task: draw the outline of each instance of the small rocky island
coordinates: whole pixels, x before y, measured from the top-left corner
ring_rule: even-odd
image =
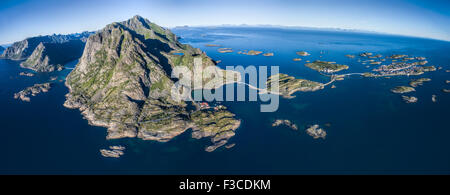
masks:
[[[232,53],[233,52],[232,48],[219,48],[218,51],[220,53]]]
[[[305,66],[317,71],[327,73],[332,73],[337,72],[348,69],[349,68],[347,65],[343,65],[337,64],[333,62],[329,62],[317,60],[313,62],[305,64]]]
[[[221,47],[221,45],[215,44],[207,44],[204,46],[209,47]]]
[[[38,94],[42,92],[45,93],[49,91],[51,87],[51,83],[45,83],[41,84],[36,84],[23,90],[19,92],[14,94],[14,98],[17,99],[21,99],[21,100],[26,102],[30,102],[30,94],[31,96],[35,96]]]
[[[402,94],[405,93],[413,92],[416,90],[412,87],[406,86],[398,86],[396,87],[390,90],[392,91],[390,92]]]
[[[296,97],[291,95],[295,93],[299,91],[306,92],[311,92],[319,90],[324,89],[324,84],[317,82],[307,80],[303,79],[296,79],[295,77],[289,76],[290,75],[280,73],[280,74],[270,76],[268,79],[266,84],[267,88],[267,92],[272,93],[277,93],[285,98],[292,98]],[[279,90],[275,89],[274,86],[276,86],[276,81],[279,81],[278,86]]]
[[[416,103],[418,100],[418,98],[413,96],[408,96],[402,95],[402,99],[407,103]]]
[[[269,57],[274,56],[274,53],[264,53],[263,56]]]
[[[429,78],[418,78],[420,79],[415,79],[411,80],[411,82],[409,84],[410,86],[415,88],[415,87],[423,85],[424,82],[428,82],[432,80]]]
[[[300,51],[295,53],[298,55],[301,56],[309,56],[310,54],[308,52],[304,51]]]
[[[101,149],[100,152],[103,157],[114,158],[118,158],[125,154],[124,153],[125,147],[121,146],[110,146],[109,149]]]
[[[352,55],[349,54],[345,55],[347,58],[355,58],[355,55]]]
[[[239,51],[238,54],[248,55],[250,56],[254,56],[259,55],[263,53],[262,51],[251,50],[249,51],[245,50],[243,51]],[[272,55],[268,54],[268,56],[273,56],[273,52],[272,54],[271,52]]]
[[[326,131],[321,128],[320,128],[318,124],[314,124],[316,125],[313,125],[306,129],[306,133],[315,139],[319,139],[320,138],[325,139],[327,134]]]
[[[234,147],[236,144],[234,143],[232,143],[225,146],[226,149],[230,149]]]
[[[368,57],[373,55],[374,54],[369,52],[365,52],[358,55],[361,57]]]
[[[32,73],[20,72],[19,75],[22,76],[32,77],[35,75]]]
[[[298,129],[297,125],[292,122],[289,120],[284,120],[279,119],[275,120],[272,124],[273,127],[276,127],[282,125],[286,126],[294,130],[298,130]]]

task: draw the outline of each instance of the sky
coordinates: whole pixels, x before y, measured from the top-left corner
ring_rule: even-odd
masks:
[[[183,26],[206,26],[227,24],[272,25],[352,29],[437,39],[450,41],[450,0],[444,0],[76,0],[0,0],[0,45],[22,40],[27,37],[52,34],[66,34],[78,32],[99,30],[108,24],[114,22],[127,20],[135,15],[140,15],[162,26],[168,27]]]

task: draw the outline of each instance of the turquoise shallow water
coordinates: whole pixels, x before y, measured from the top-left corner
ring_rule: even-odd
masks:
[[[0,164],[0,173],[61,173],[82,174],[86,173],[123,174],[344,174],[386,173],[391,174],[450,173],[450,129],[448,123],[450,104],[449,94],[443,93],[441,89],[450,87],[444,80],[450,80],[450,74],[444,71],[450,69],[450,57],[446,54],[450,48],[450,43],[439,41],[415,38],[357,33],[265,28],[180,28],[172,30],[181,37],[181,41],[202,49],[213,59],[223,61],[218,65],[222,67],[231,65],[280,66],[280,72],[325,83],[329,79],[303,66],[306,60],[322,59],[350,65],[350,69],[344,72],[362,72],[368,69],[355,60],[346,58],[344,54],[356,54],[366,51],[387,55],[401,53],[427,57],[431,65],[442,66],[442,70],[424,74],[433,80],[421,86],[412,94],[420,99],[417,104],[405,104],[399,95],[390,93],[389,89],[398,85],[407,85],[410,79],[421,77],[365,78],[352,76],[334,84],[337,88],[308,93],[296,93],[295,99],[280,99],[280,109],[273,113],[259,113],[260,102],[223,102],[243,122],[232,142],[237,144],[230,150],[220,149],[212,153],[205,152],[203,148],[209,144],[209,140],[193,140],[187,132],[167,143],[159,143],[135,139],[105,140],[106,128],[89,126],[77,110],[69,110],[62,106],[67,90],[61,82],[56,82],[50,92],[33,97],[30,104],[12,99],[14,93],[33,84],[47,81],[51,75],[39,74],[35,77],[19,77],[19,72],[23,71],[15,61],[0,60],[0,118],[2,124],[0,142],[2,153]],[[205,44],[218,44],[238,50],[252,49],[276,53],[273,57],[239,55],[235,53],[221,54],[213,47],[206,47]],[[117,160],[100,157],[99,149],[118,144],[126,146],[125,155]],[[315,140],[304,132],[306,126],[318,123],[328,132],[326,140]],[[295,131],[282,127],[271,127],[272,121],[279,118],[292,120],[301,128]],[[309,51],[311,56],[303,57],[301,62],[292,62],[296,56],[295,51]],[[431,94],[437,94],[438,103],[431,102]],[[62,78],[68,73],[69,69],[57,74]],[[76,61],[66,66],[75,67]]]

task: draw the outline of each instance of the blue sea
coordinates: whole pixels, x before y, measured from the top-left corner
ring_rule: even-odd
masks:
[[[335,83],[336,89],[329,88],[314,92],[296,93],[294,99],[281,99],[278,112],[260,113],[261,102],[223,102],[243,123],[231,140],[236,146],[230,149],[221,148],[211,153],[203,151],[210,143],[209,139],[196,140],[191,138],[189,131],[166,143],[161,143],[136,139],[106,140],[106,128],[89,126],[78,110],[66,109],[63,105],[68,90],[64,85],[64,79],[71,69],[55,73],[39,73],[32,77],[19,76],[19,72],[32,72],[21,68],[18,61],[0,60],[0,147],[1,151],[0,174],[450,174],[450,106],[450,95],[441,91],[449,88],[450,73],[444,71],[450,69],[450,42],[427,39],[388,35],[338,31],[312,30],[285,28],[239,27],[186,27],[173,29],[183,43],[187,43],[204,50],[213,60],[221,60],[220,67],[233,66],[279,66],[281,73],[321,82],[327,82],[329,78],[305,67],[306,60],[320,60],[331,61],[351,66],[342,73],[371,71],[355,59],[346,58],[346,54],[356,55],[365,51],[383,55],[402,54],[427,57],[429,64],[443,69],[420,76],[404,76],[388,78],[365,78],[354,75]],[[31,98],[31,103],[13,99],[13,94],[33,84],[47,82],[51,76],[59,76],[51,90]],[[390,89],[399,85],[407,85],[411,79],[425,77],[433,79],[418,88],[411,94],[420,100],[414,104],[405,104],[400,95],[391,93]],[[107,148],[112,145],[126,146],[125,155],[117,159],[103,158],[98,150]],[[326,139],[314,139],[305,133],[305,127],[317,123],[328,132]],[[276,119],[289,119],[300,127],[296,132],[286,127],[272,127],[271,123]],[[250,49],[275,53],[273,57],[239,55],[237,51]],[[215,47],[206,47],[205,44],[216,44],[234,49],[235,53],[219,53]],[[294,62],[297,50],[312,53],[300,62]],[[69,68],[76,66],[77,60],[65,65]],[[437,94],[437,102],[433,103],[430,97]]]

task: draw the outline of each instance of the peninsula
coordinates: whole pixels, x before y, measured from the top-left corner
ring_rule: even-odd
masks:
[[[226,144],[229,138],[234,136],[234,132],[240,125],[240,120],[236,119],[235,115],[225,109],[203,109],[195,102],[184,102],[181,97],[173,97],[170,92],[175,82],[171,76],[172,68],[183,66],[192,71],[194,67],[194,58],[201,58],[203,67],[211,67],[210,71],[218,72],[219,78],[207,73],[202,75],[192,74],[191,83],[197,83],[201,81],[221,80],[225,83],[235,82],[239,80],[239,75],[218,68],[213,60],[200,50],[188,45],[182,44],[177,40],[177,36],[170,31],[139,16],[136,16],[126,21],[112,23],[89,37],[81,59],[75,68],[68,76],[65,84],[69,89],[64,106],[75,109],[79,109],[91,125],[106,127],[108,132],[107,139],[116,139],[130,137],[136,137],[146,140],[166,142],[179,135],[189,129],[193,129],[192,137],[197,138],[210,137],[213,145],[205,150],[209,152]],[[202,85],[198,88],[213,88]],[[183,55],[176,55],[176,53],[183,53]],[[175,102],[174,98],[181,100]]]

